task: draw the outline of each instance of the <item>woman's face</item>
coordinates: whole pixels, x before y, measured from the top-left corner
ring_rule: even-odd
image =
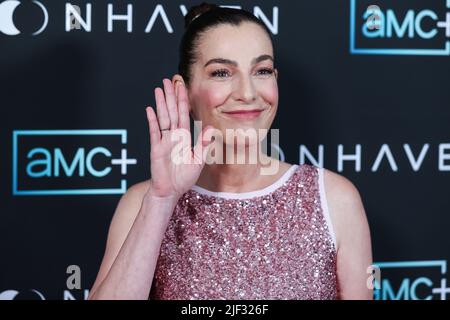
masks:
[[[262,28],[254,23],[242,23],[239,27],[226,24],[214,28],[203,34],[199,40],[196,63],[191,68],[191,81],[188,88],[188,92],[191,108],[191,112],[195,120],[202,121],[202,126],[211,125],[215,128],[220,130],[226,142],[226,129],[256,129],[256,133],[259,134],[258,129],[269,129],[275,116],[278,104],[277,70],[274,69],[273,52],[271,40]]]

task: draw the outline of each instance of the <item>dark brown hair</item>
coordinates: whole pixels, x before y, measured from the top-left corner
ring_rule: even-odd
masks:
[[[183,78],[188,86],[190,82],[191,65],[196,62],[196,50],[198,46],[198,41],[201,35],[211,28],[224,24],[238,26],[244,22],[252,22],[260,26],[265,30],[273,45],[273,41],[269,30],[266,25],[257,18],[251,13],[243,9],[223,8],[216,5],[203,2],[199,5],[191,7],[185,17],[185,32],[181,40],[179,51],[179,58],[178,72]]]

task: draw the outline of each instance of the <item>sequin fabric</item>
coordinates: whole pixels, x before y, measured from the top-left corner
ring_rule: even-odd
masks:
[[[318,167],[306,164],[298,166],[282,185],[270,193],[245,199],[233,199],[202,194],[191,189],[179,199],[163,239],[150,295],[150,299],[229,299],[233,300],[242,299],[254,300],[265,299],[337,299],[338,295],[336,268],[336,251],[321,207],[318,179]]]

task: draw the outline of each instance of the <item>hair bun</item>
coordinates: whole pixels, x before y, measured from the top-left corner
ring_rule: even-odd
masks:
[[[191,7],[185,17],[185,29],[187,29],[191,23],[201,15],[205,13],[206,12],[219,8],[219,6],[214,4],[210,4],[205,2],[202,2],[201,4],[194,6]]]

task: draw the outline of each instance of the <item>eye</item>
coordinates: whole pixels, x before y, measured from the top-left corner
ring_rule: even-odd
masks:
[[[270,68],[263,68],[257,71],[258,76],[259,75],[270,75],[274,73],[274,70]]]
[[[230,76],[230,74],[228,70],[224,69],[220,69],[218,70],[214,71],[210,74],[213,78],[214,77],[222,78]]]

